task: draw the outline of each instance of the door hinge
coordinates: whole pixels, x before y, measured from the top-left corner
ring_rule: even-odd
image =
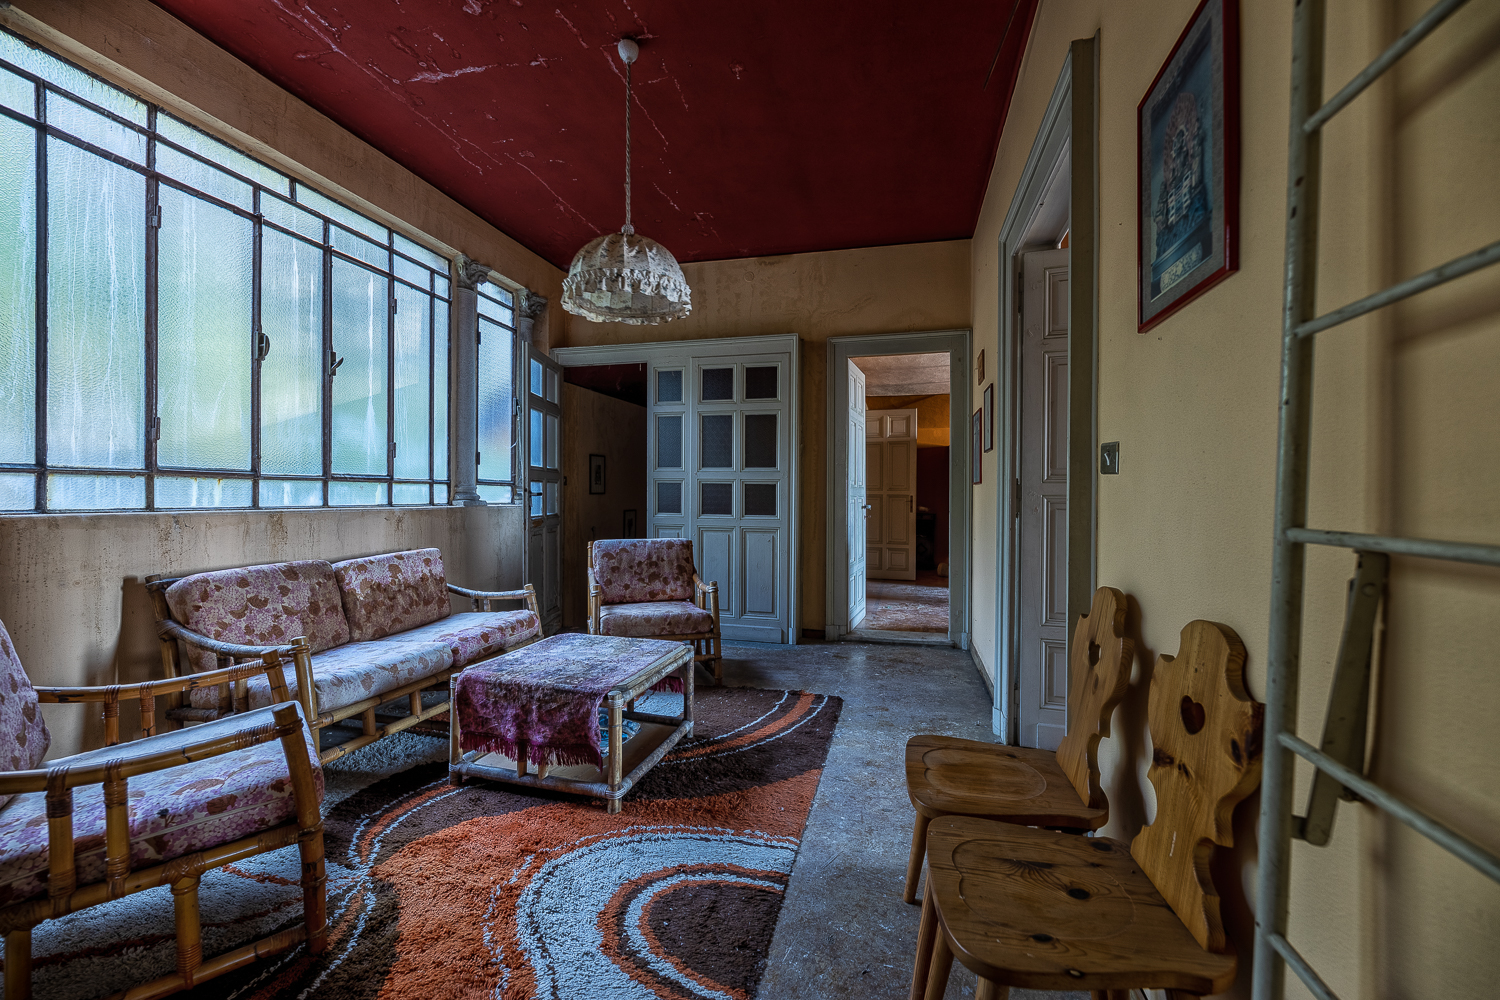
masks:
[[[1014,293],[1016,313],[1023,314],[1024,288],[1024,272],[1018,269],[1015,273],[1015,293]]]
[[[482,330],[476,329],[476,345],[482,344]]]
[[[160,441],[161,435],[161,418],[158,416],[152,418],[151,432],[153,441]]]
[[[396,457],[397,451],[397,443],[393,440],[389,445],[388,451],[389,453],[388,458],[393,464]]]
[[[257,329],[255,335],[255,348],[253,356],[255,361],[263,361],[268,357],[271,346],[270,338],[259,329]]]
[[[329,378],[336,377],[337,372],[346,359],[338,356],[334,350],[329,350]]]
[[[149,228],[160,228],[162,221],[162,216],[161,207],[159,204],[152,207],[148,214],[147,224]]]
[[[1022,493],[1021,488],[1021,482],[1019,478],[1015,478],[1013,492],[1013,517],[1019,518],[1021,514]]]
[[[480,451],[476,451],[476,466],[482,465],[482,454]]]

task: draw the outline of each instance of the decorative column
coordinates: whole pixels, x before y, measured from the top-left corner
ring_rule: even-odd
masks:
[[[478,506],[486,503],[477,492],[478,451],[477,446],[477,358],[478,336],[477,286],[489,276],[491,269],[460,254],[454,261],[455,290],[453,308],[452,350],[454,361],[451,422],[452,456],[452,502],[457,505]]]
[[[537,344],[534,334],[535,323],[545,312],[548,302],[548,298],[524,288],[517,296],[516,318],[517,322],[517,333],[522,342],[538,348],[543,353],[548,353],[542,346]]]

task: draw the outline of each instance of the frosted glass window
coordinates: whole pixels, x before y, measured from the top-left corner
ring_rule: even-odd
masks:
[[[372,506],[385,504],[387,483],[381,482],[361,482],[333,481],[329,484],[329,506]]]
[[[262,274],[261,327],[269,346],[261,365],[261,471],[276,474],[319,475],[323,468],[322,435],[322,379],[326,364],[322,340],[323,254],[319,249],[286,234],[264,229],[262,239]]]
[[[491,282],[485,282],[480,287],[477,297],[477,307],[480,315],[512,327],[514,326],[513,297],[510,292]]]
[[[532,395],[542,396],[543,392],[543,378],[544,366],[536,359],[530,360],[530,391]]]
[[[48,341],[47,427],[49,462],[55,465],[142,469],[144,462],[145,181],[138,174],[54,138],[49,140]]]
[[[682,415],[657,415],[657,468],[683,468]]]
[[[319,481],[297,480],[270,480],[262,479],[259,484],[259,505],[264,508],[293,507],[320,507],[323,503],[323,484]]]
[[[724,469],[733,467],[733,431],[734,417],[730,414],[705,414],[700,416],[701,422],[701,467],[707,469]]]
[[[530,516],[535,517],[539,517],[543,516],[543,483],[540,481],[534,481],[529,484],[530,492]]]
[[[437,273],[435,272],[433,276],[433,289],[436,294],[441,297],[446,298],[450,297],[449,293],[450,283],[448,278],[445,273]]]
[[[13,35],[0,31],[0,58],[136,123],[144,125],[146,121],[146,108],[144,104],[120,90],[57,58]]]
[[[545,483],[546,511],[547,515],[559,513],[559,483],[549,481]]]
[[[0,473],[0,510],[9,511],[32,511],[35,506],[35,497],[36,477],[28,473]]]
[[[290,195],[289,179],[279,172],[163,112],[158,112],[156,126],[159,135],[211,161],[284,196]],[[158,168],[165,147],[157,146]]]
[[[478,469],[478,479],[504,482],[512,478],[511,451],[514,424],[513,341],[509,331],[482,317],[479,322],[481,337],[478,352],[478,443],[481,459]],[[541,448],[539,427],[535,447]]]
[[[433,487],[433,503],[441,505],[449,504],[448,484],[444,483],[435,483]],[[510,503],[510,489],[505,487],[506,499],[493,501],[490,502]],[[484,488],[480,488],[481,497],[488,501],[490,499],[483,492]]]
[[[35,87],[31,82],[4,69],[0,69],[0,104],[31,118],[35,118]]]
[[[449,305],[439,300],[433,302],[433,350],[433,409],[432,413],[433,473],[435,478],[446,479],[449,473],[448,411],[449,399]],[[435,502],[446,503],[446,486],[443,499]]]
[[[388,469],[387,416],[388,348],[388,278],[337,258],[332,263],[332,350],[341,361],[332,380],[332,471],[336,474],[386,474]],[[350,503],[370,503],[377,502],[363,499],[344,501]],[[344,490],[339,496],[353,495]],[[336,503],[330,491],[330,503]]]
[[[776,516],[776,494],[777,488],[774,483],[744,483],[744,512],[746,516]]]
[[[251,186],[218,169],[160,143],[157,148],[156,164],[159,171],[207,194],[247,211],[253,210],[253,194]],[[163,185],[163,193],[170,189]]]
[[[394,434],[395,452],[394,475],[398,478],[427,478],[431,475],[429,439],[431,392],[431,357],[430,296],[398,284],[396,292],[394,375]]]
[[[248,479],[197,478],[157,476],[154,483],[155,505],[157,509],[172,509],[236,507],[242,508],[252,506],[252,481]]]
[[[397,505],[427,505],[430,501],[431,487],[427,484],[397,483],[392,486],[393,503]]]
[[[744,418],[744,468],[770,469],[777,467],[777,430],[778,418],[776,414],[746,414]]]
[[[321,242],[324,234],[324,222],[312,214],[296,206],[267,195],[263,194],[260,200],[260,209],[265,220],[297,233],[315,241]]]
[[[387,270],[389,255],[386,247],[369,241],[335,225],[330,228],[330,237],[332,246],[341,252],[361,260],[379,270]]]
[[[549,401],[555,403],[559,402],[559,390],[560,380],[557,373],[551,369],[545,369],[545,379],[546,391],[545,398]]]
[[[701,400],[706,401],[727,401],[733,399],[733,368],[706,368],[702,370],[702,391]]]
[[[657,403],[678,403],[683,402],[682,371],[678,370],[665,371],[657,371]]]
[[[10,168],[0,170],[0,415],[0,463],[30,463],[36,460],[36,232],[35,130],[0,117],[0,149],[4,150]]]
[[[397,277],[424,290],[430,290],[432,272],[398,254],[393,256],[394,264],[394,272]]]
[[[446,258],[395,232],[393,236],[395,248],[401,253],[434,270],[446,273],[449,263]]]
[[[61,95],[53,90],[46,94],[48,124],[103,149],[138,163],[145,162],[146,140],[143,134]]]
[[[126,476],[64,475],[54,474],[47,477],[47,507],[52,510],[99,510],[142,509],[145,505],[145,479],[143,475]]]
[[[729,483],[701,483],[701,514],[708,516],[733,516],[733,485]]]
[[[746,366],[745,371],[745,399],[776,399],[778,395],[778,366]]]
[[[657,482],[657,514],[682,514],[682,482]]]
[[[512,487],[508,485],[480,484],[477,488],[477,492],[483,500],[490,504],[510,504],[514,502],[514,492]],[[447,485],[440,485],[438,489],[442,498],[438,502],[447,503]]]
[[[302,184],[298,183],[296,187],[296,201],[347,227],[363,234],[378,243],[385,243],[387,239],[387,231],[385,227],[361,215]]]
[[[546,469],[557,470],[560,466],[560,420],[558,416],[548,413],[545,420],[546,428]]]
[[[251,457],[251,319],[253,260],[253,228],[250,220],[164,185],[160,190],[162,221],[158,237],[158,405],[161,424],[157,459],[163,467],[249,470]]]

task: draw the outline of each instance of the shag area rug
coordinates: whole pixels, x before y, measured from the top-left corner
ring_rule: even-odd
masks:
[[[917,582],[906,582],[887,580],[868,580],[866,595],[866,616],[860,627],[866,629],[948,633],[949,629],[949,592],[944,579],[933,574],[921,574]]]
[[[376,998],[480,998],[570,1000],[629,998],[754,998],[786,887],[842,704],[838,698],[800,692],[713,688],[698,692],[695,729],[628,794],[618,815],[583,797],[534,794],[480,781],[453,788],[447,778],[446,739],[399,733],[326,767],[325,823],[329,884],[330,948],[314,959],[303,946],[206,983],[184,998],[372,1000]],[[174,966],[170,894],[158,888],[36,929],[36,996],[69,1000],[99,997],[166,973]],[[202,880],[203,953],[211,955],[300,920],[297,853],[293,847],[212,872]],[[642,710],[676,714],[680,695],[653,695]]]

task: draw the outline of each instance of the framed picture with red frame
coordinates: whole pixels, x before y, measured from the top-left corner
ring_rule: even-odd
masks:
[[[1238,0],[1202,0],[1138,107],[1138,331],[1147,331],[1238,269],[1240,115],[1239,16]]]

